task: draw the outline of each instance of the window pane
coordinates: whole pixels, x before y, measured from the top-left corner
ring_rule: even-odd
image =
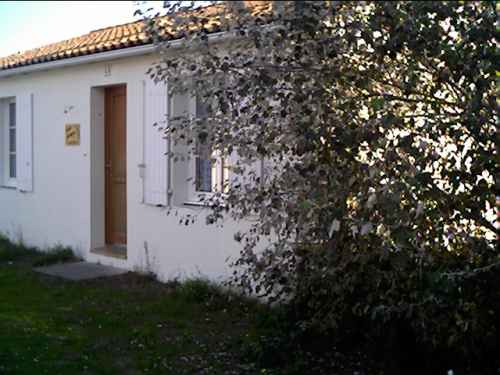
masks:
[[[15,127],[16,123],[16,103],[10,103],[9,106],[9,127]]]
[[[195,183],[197,191],[204,192],[213,192],[213,184],[216,180],[216,176],[213,176],[213,167],[215,166],[212,162],[212,151],[210,147],[201,143],[197,143],[196,148],[197,157],[196,158],[196,179]],[[198,95],[196,98],[196,118],[206,118],[208,115],[208,107]]]
[[[12,152],[16,152],[16,129],[14,128],[10,129],[9,130],[9,151]]]
[[[196,190],[203,192],[212,192],[212,163],[211,159],[212,153],[210,147],[204,144],[197,143],[197,148],[196,169]]]
[[[212,163],[210,159],[205,159],[197,156],[196,161],[196,190],[204,192],[212,192]]]
[[[229,189],[229,167],[225,159],[222,159],[222,190],[224,193],[228,193]]]
[[[198,95],[196,98],[196,117],[199,118],[204,118],[208,116],[208,105],[202,101],[202,100]]]
[[[10,156],[9,154],[9,177],[12,178],[16,178],[17,171],[16,168],[16,156],[15,154],[11,154]]]

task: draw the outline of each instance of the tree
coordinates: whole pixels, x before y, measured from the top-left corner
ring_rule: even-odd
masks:
[[[276,300],[292,299],[302,312],[308,327],[337,328],[345,321],[372,319],[387,322],[407,316],[419,340],[433,344],[472,348],[480,341],[492,339],[491,318],[485,309],[499,308],[490,300],[495,292],[484,287],[485,281],[498,276],[500,258],[495,246],[497,237],[495,209],[497,78],[495,33],[496,11],[494,2],[349,2],[327,1],[270,2],[224,2],[205,7],[195,3],[167,1],[165,17],[146,17],[147,28],[161,53],[161,61],[149,72],[159,80],[168,80],[171,93],[188,92],[206,102],[209,112],[202,118],[171,119],[166,131],[175,141],[193,146],[200,143],[228,155],[236,155],[228,190],[210,198],[208,222],[215,224],[228,217],[252,222],[250,230],[234,235],[243,248],[235,265],[235,284]],[[186,53],[169,53],[172,34],[183,37]],[[258,247],[268,235],[275,241],[263,250]],[[253,167],[262,162],[265,170],[262,174]]]

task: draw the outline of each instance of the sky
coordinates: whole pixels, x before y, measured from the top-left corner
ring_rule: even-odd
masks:
[[[6,1],[0,1],[0,57],[27,50],[82,35],[97,29],[129,22],[136,20],[133,13],[137,8],[137,2],[131,1]],[[147,6],[161,7],[162,1],[150,1]]]

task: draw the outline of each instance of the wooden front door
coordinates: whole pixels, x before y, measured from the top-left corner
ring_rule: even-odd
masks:
[[[127,240],[127,206],[126,193],[127,189],[126,160],[126,85],[106,88],[105,101],[105,158],[106,180],[106,244],[126,244]]]

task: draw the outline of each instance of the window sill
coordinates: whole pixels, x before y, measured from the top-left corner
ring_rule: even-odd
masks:
[[[155,208],[159,208],[163,209],[169,207],[166,205],[162,204],[146,203],[143,201],[140,202],[140,203],[145,206]]]
[[[210,205],[207,201],[203,201],[189,200],[191,201],[186,201],[182,203],[186,206],[192,206],[205,207],[209,207]]]
[[[184,206],[188,206],[207,207],[213,207],[214,203],[209,199],[213,197],[208,197],[206,195],[204,199],[196,199],[196,198],[183,202]],[[219,205],[225,208],[226,204],[223,200],[218,202],[218,206]],[[222,199],[224,198],[223,196]]]
[[[12,190],[16,190],[18,188],[14,185],[0,185],[0,189]]]

